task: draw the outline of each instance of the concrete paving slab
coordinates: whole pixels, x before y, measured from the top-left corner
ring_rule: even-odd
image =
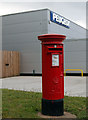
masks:
[[[34,76],[35,77],[31,76],[20,76],[16,77],[12,77],[0,79],[0,88],[4,88],[17,90],[30,91],[38,92],[42,92],[42,77],[38,77]],[[66,76],[64,79],[65,83],[64,81],[65,85],[65,89],[64,92],[65,90],[64,94],[68,96],[79,96],[86,97],[86,79],[87,81],[86,77],[80,77],[76,76],[78,77],[70,76]]]
[[[42,80],[42,77],[38,77],[24,76],[20,76],[18,77],[14,77],[6,78],[2,79],[2,88],[5,88],[17,90],[30,91],[38,92],[42,92],[42,87],[41,89],[42,82],[41,84]]]
[[[66,117],[68,119],[69,118],[71,120],[74,118],[78,118],[76,116],[68,112],[64,112],[64,115],[60,116],[52,116],[44,115],[39,112],[38,115],[39,117],[44,118],[53,118],[51,119],[59,118],[57,119],[64,118],[66,120]]]
[[[71,76],[69,77],[65,77],[65,95],[70,96],[77,96],[82,97],[80,96],[85,97],[86,97],[86,83],[87,77],[77,77],[79,76],[75,77]]]

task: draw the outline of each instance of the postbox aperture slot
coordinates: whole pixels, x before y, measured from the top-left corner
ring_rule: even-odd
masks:
[[[59,54],[52,54],[52,66],[59,66]]]
[[[53,47],[48,47],[48,53],[49,53],[62,52],[63,51],[62,47],[55,47],[57,48]]]
[[[62,51],[62,48],[47,48],[50,50],[58,50]]]

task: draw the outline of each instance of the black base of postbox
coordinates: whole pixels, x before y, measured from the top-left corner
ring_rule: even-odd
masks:
[[[42,99],[42,114],[44,115],[55,116],[59,116],[64,115],[64,99],[54,100],[50,100]]]

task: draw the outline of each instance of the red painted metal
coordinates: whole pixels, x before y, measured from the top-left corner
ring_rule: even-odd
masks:
[[[67,37],[66,36],[57,34],[46,34],[44,35],[38,36],[38,39],[42,41],[42,95],[43,99],[52,100],[56,100],[64,98],[64,61],[63,46],[63,42],[62,44],[63,40]],[[53,60],[52,62],[52,57],[53,55],[60,56],[58,57],[59,59],[59,65],[53,66],[52,64]]]

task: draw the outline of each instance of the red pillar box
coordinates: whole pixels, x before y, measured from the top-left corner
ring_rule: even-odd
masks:
[[[42,114],[46,115],[55,116],[59,116],[64,114],[63,102],[64,98],[64,61],[63,46],[63,42],[62,44],[63,40],[67,37],[66,36],[57,34],[46,34],[44,35],[38,36],[38,39],[42,41]]]

